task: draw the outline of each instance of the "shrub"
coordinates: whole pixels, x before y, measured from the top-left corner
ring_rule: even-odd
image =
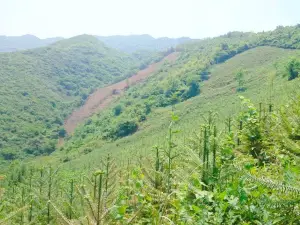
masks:
[[[247,89],[244,87],[245,81],[244,76],[247,72],[242,69],[240,69],[235,75],[235,79],[237,82],[238,83],[237,92],[243,92]]]
[[[288,73],[288,80],[292,80],[298,77],[299,76],[300,68],[300,63],[299,61],[295,59],[291,59],[289,63],[287,64],[286,69]]]
[[[122,122],[118,124],[116,129],[115,136],[118,137],[124,137],[134,133],[138,128],[138,126],[136,122],[134,121],[124,121],[126,122]]]
[[[117,105],[113,110],[114,115],[117,116],[121,114],[123,110],[122,111],[122,106],[121,105]]]
[[[62,162],[65,163],[71,161],[71,158],[68,156],[66,156],[63,160],[62,158]]]
[[[188,99],[197,95],[200,93],[200,87],[198,82],[194,81],[192,81],[189,86],[189,87],[184,94],[184,99]]]
[[[87,154],[93,151],[93,149],[89,147],[86,147],[83,151],[84,154]]]
[[[210,72],[205,70],[205,71],[200,72],[200,77],[202,81],[207,80],[210,78]]]
[[[11,149],[3,149],[2,151],[1,149],[1,154],[4,159],[7,160],[13,160],[17,158],[17,154],[16,151],[15,151]]]
[[[60,128],[58,132],[59,137],[61,137],[61,138],[65,137],[67,133],[65,129],[64,128]]]
[[[143,114],[144,115],[140,115],[139,118],[139,122],[141,122],[146,120],[146,116]]]

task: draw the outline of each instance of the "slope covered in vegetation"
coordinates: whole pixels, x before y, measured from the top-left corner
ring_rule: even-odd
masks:
[[[2,177],[0,222],[14,224],[38,223],[47,224],[233,224],[297,224],[300,220],[299,140],[300,96],[299,89],[300,59],[299,40],[299,26],[280,28],[272,32],[256,34],[232,33],[217,38],[205,40],[177,47],[180,55],[175,64],[165,63],[160,70],[145,82],[129,88],[123,97],[116,100],[110,107],[85,122],[67,141],[65,146],[48,157],[40,157],[28,164],[16,162],[5,170],[6,177]]]
[[[164,134],[170,113],[173,109],[178,114],[181,120],[177,122],[182,128],[182,132],[188,135],[194,126],[196,130],[203,121],[202,116],[211,111],[218,112],[220,118],[224,119],[232,114],[236,114],[240,109],[240,103],[237,96],[242,95],[253,100],[257,103],[262,102],[265,106],[270,102],[283,103],[290,93],[294,92],[296,87],[292,88],[298,80],[288,81],[288,77],[284,76],[285,72],[278,69],[283,67],[289,62],[291,57],[299,58],[300,54],[299,50],[288,50],[271,47],[259,47],[245,52],[231,59],[224,63],[211,67],[209,71],[210,75],[210,79],[201,83],[200,89],[201,91],[200,95],[177,104],[163,107],[155,104],[156,99],[152,96],[145,98],[142,94],[141,97],[136,97],[139,92],[147,92],[148,88],[153,86],[159,77],[156,75],[151,76],[146,83],[142,83],[128,89],[124,96],[115,102],[106,110],[93,117],[80,126],[64,147],[66,156],[68,152],[76,154],[74,155],[82,154],[90,149],[99,149],[96,152],[101,155],[104,152],[119,152],[123,150],[151,148],[151,143],[155,143],[164,138]],[[123,132],[122,124],[132,124],[138,127],[138,132],[134,135],[117,141],[110,144],[110,140],[115,140],[123,136],[118,136],[119,132]],[[244,71],[243,84],[244,91],[238,91],[239,85],[236,75],[240,70]],[[166,64],[161,70],[169,69],[175,64]]]
[[[47,224],[88,224],[93,222],[100,224],[247,224],[255,223],[269,224],[296,224],[299,220],[300,183],[299,176],[299,152],[295,152],[299,147],[297,136],[299,113],[299,80],[295,79],[290,81],[281,75],[274,76],[278,69],[273,65],[288,62],[291,57],[299,58],[300,54],[299,50],[289,50],[270,47],[258,47],[245,52],[211,68],[211,78],[203,83],[200,95],[170,107],[153,109],[136,134],[107,144],[101,140],[95,131],[89,133],[87,129],[80,134],[93,135],[93,138],[81,139],[85,144],[76,146],[73,150],[64,150],[56,153],[49,158],[39,158],[34,161],[34,166],[17,163],[8,168],[7,177],[2,180],[3,187],[1,203],[4,207],[1,213],[2,221],[8,221],[12,224],[41,222]],[[245,98],[239,99],[240,92],[236,90],[239,84],[235,76],[242,68],[244,72],[245,86],[242,95],[255,100],[255,105]],[[43,165],[52,161],[52,167]],[[94,122],[88,122],[85,128],[89,127]],[[7,216],[7,212],[17,212]]]
[[[116,98],[124,93],[129,87],[146,79],[158,70],[162,64],[166,61],[170,62],[174,62],[177,58],[177,54],[178,53],[174,52],[164,57],[160,62],[150,64],[149,66],[130,77],[126,79],[116,83],[98,89],[91,94],[80,108],[76,110],[66,119],[64,123],[64,127],[68,134],[72,134],[78,124],[81,124],[87,118],[100,111],[104,109]]]
[[[35,155],[54,151],[58,136],[64,136],[65,132],[61,127],[64,119],[75,108],[80,106],[94,89],[125,78],[135,73],[140,65],[140,62],[128,55],[113,49],[109,48],[92,36],[83,35],[58,42],[48,47],[11,53],[1,53],[0,56],[0,93],[0,112],[1,116],[0,131],[0,141],[1,155],[7,159],[12,159],[27,153]]]
[[[280,47],[281,49],[288,48],[292,49],[299,48],[297,41],[300,35],[299,26],[293,27],[278,27],[274,32],[256,34],[248,33],[233,32],[226,35],[215,38],[189,43],[176,48],[179,53],[179,57],[174,65],[166,63],[159,71],[142,84],[132,87],[127,91],[125,96],[115,103],[112,109],[104,112],[100,113],[98,117],[87,121],[87,124],[74,135],[71,142],[76,140],[76,143],[86,144],[81,137],[94,139],[113,140],[134,133],[138,128],[147,118],[149,113],[154,109],[158,107],[166,107],[186,100],[199,94],[202,95],[202,89],[206,89],[205,81],[210,79],[212,65],[221,63],[241,53],[246,52],[250,49],[266,45]],[[242,77],[246,76],[247,72],[243,67],[244,62],[240,62],[240,68],[234,68],[231,70],[238,84],[232,91],[243,91],[248,82]],[[288,57],[278,61],[274,61],[273,69],[282,76],[290,73],[285,67],[292,62]],[[293,66],[295,70],[299,70],[296,61]],[[275,52],[274,56],[281,54]],[[246,58],[245,63],[250,60]],[[268,47],[265,52],[268,54]],[[236,77],[238,73],[240,78]]]

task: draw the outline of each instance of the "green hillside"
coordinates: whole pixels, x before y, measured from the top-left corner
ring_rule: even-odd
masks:
[[[84,225],[86,216],[90,221],[99,221],[98,217],[89,214],[96,213],[99,205],[104,223],[111,224],[139,224],[143,223],[156,224],[169,224],[169,220],[176,224],[218,224],[222,223],[251,224],[254,220],[258,223],[284,223],[296,224],[299,219],[299,169],[299,156],[288,147],[288,140],[299,147],[298,143],[290,138],[284,124],[283,113],[289,112],[287,120],[299,118],[299,101],[289,108],[283,107],[280,114],[281,105],[291,103],[294,97],[299,100],[299,79],[289,80],[281,75],[274,76],[277,72],[275,65],[289,61],[290,57],[300,58],[300,51],[268,47],[258,47],[240,54],[223,63],[210,67],[210,79],[202,83],[200,95],[173,106],[174,117],[170,120],[172,107],[160,107],[152,110],[135,134],[110,143],[103,141],[91,125],[100,119],[96,116],[84,126],[84,132],[80,127],[74,138],[81,132],[91,138],[81,138],[82,145],[72,145],[73,150],[64,149],[49,156],[34,159],[34,167],[23,164],[11,166],[7,183],[14,187],[15,193],[9,189],[3,198],[3,203],[7,205],[6,210],[16,210],[22,206],[22,193],[32,193],[23,200],[39,199],[38,203],[33,201],[29,205],[33,211],[28,210],[29,219],[21,213],[14,216],[9,220],[17,223],[21,220],[28,221],[50,221],[54,224],[63,222],[74,224],[80,220]],[[251,145],[247,138],[254,130],[263,136],[257,136],[268,149],[264,149],[264,166],[259,166],[260,159],[252,156],[248,152]],[[245,72],[245,91],[241,93],[235,92],[238,85],[235,74],[242,68]],[[49,206],[50,214],[39,214],[47,204],[49,189],[53,192]],[[257,109],[246,101],[242,104],[238,96],[242,95],[253,100]],[[43,167],[47,164],[60,167],[58,172],[51,167]],[[273,107],[273,112],[269,112],[270,96]],[[262,103],[261,118],[257,124],[260,113],[259,103]],[[209,117],[210,112],[218,112],[218,116]],[[239,132],[240,119],[245,127]],[[209,160],[202,159],[208,150]],[[65,190],[68,194],[60,194],[60,190]],[[286,123],[296,128],[298,124]],[[237,144],[237,137],[241,139],[241,144]],[[206,130],[210,132],[209,136],[204,135]],[[169,208],[160,212],[162,207]],[[30,180],[34,181],[30,189]],[[114,110],[115,104],[108,111]],[[231,119],[231,125],[227,122]]]
[[[300,128],[299,124],[300,108],[299,78],[300,72],[300,26],[280,27],[273,31],[255,34],[251,33],[232,32],[219,37],[197,41],[177,46],[176,51],[179,56],[174,63],[165,62],[159,70],[142,83],[131,86],[108,107],[79,126],[73,135],[65,138],[65,144],[57,151],[48,156],[40,156],[30,160],[16,161],[2,170],[0,194],[0,223],[19,224],[125,224],[244,224],[298,224],[300,220],[300,157]],[[69,100],[74,93],[70,92]]]
[[[176,47],[180,54],[179,58],[175,64],[165,64],[159,72],[150,77],[147,81],[142,84],[131,87],[121,99],[110,109],[100,113],[98,116],[90,120],[76,132],[69,142],[72,146],[66,147],[68,152],[74,148],[76,152],[80,145],[86,145],[86,140],[92,139],[107,141],[118,139],[133,133],[138,130],[151,114],[153,109],[175,105],[200,94],[200,98],[204,93],[207,88],[206,82],[210,82],[210,78],[215,79],[212,75],[212,65],[219,64],[237,55],[251,50],[260,46],[273,46],[280,47],[280,52],[288,48],[292,49],[299,48],[299,42],[296,42],[300,36],[300,28],[297,26],[293,27],[279,27],[274,31],[267,33],[250,33],[232,32],[219,37],[186,44]],[[277,61],[275,59],[268,71],[272,69],[273,73],[281,73],[278,76],[288,75],[284,68],[290,62],[289,55],[285,58]],[[248,69],[242,66],[254,58],[250,57],[233,68],[228,69],[234,78],[240,69],[244,72],[244,76],[248,76]],[[244,77],[243,82],[246,87],[233,86],[231,91],[235,93],[240,89],[247,89],[248,82]],[[269,99],[266,92],[262,92],[262,96]],[[208,94],[211,95],[210,99],[214,99],[214,94]],[[266,50],[265,54],[273,55]],[[282,79],[289,81],[287,77]],[[157,124],[155,119],[153,125]],[[224,82],[215,85],[216,87]],[[274,55],[280,56],[280,53]]]
[[[0,109],[1,113],[0,134],[0,145],[2,158],[11,159],[18,157],[22,157],[25,153],[37,155],[54,151],[57,140],[59,135],[64,136],[64,131],[61,126],[65,117],[74,109],[81,105],[92,91],[97,88],[105,85],[125,78],[135,73],[140,65],[140,62],[130,56],[116,50],[109,48],[92,36],[84,35],[61,41],[47,47],[12,53],[0,53],[0,93]]]
[[[148,85],[152,85],[151,81],[156,81],[158,75],[154,75],[147,83],[139,84],[129,89],[127,95],[114,103],[109,109],[92,118],[84,125],[78,128],[74,135],[66,144],[66,152],[73,152],[75,156],[83,154],[88,149],[93,149],[93,153],[89,154],[90,159],[83,161],[81,156],[76,164],[87,161],[91,162],[99,156],[104,154],[111,153],[118,156],[119,152],[130,151],[136,152],[135,149],[150,150],[155,143],[164,142],[165,134],[170,115],[173,109],[180,119],[177,124],[183,135],[189,135],[193,130],[197,130],[203,122],[203,116],[210,111],[218,112],[221,121],[228,117],[236,115],[241,109],[241,104],[238,97],[242,95],[254,101],[257,105],[261,102],[266,108],[270,101],[277,105],[283,104],[289,96],[297,90],[299,80],[288,81],[287,77],[283,77],[282,74],[276,75],[277,71],[274,65],[280,63],[285,63],[289,61],[290,57],[295,57],[300,58],[300,50],[291,50],[272,47],[257,47],[236,56],[224,63],[213,66],[210,70],[210,79],[202,83],[200,95],[173,106],[153,108],[152,112],[148,114],[146,112],[148,104],[147,98],[140,98],[132,97],[137,90],[142,90],[142,93],[147,92]],[[135,121],[140,127],[136,134],[112,143],[106,143],[105,138],[101,140],[107,129],[113,129],[114,123],[119,124],[128,121]],[[247,71],[244,79],[246,91],[242,92],[237,92],[238,84],[235,77],[237,72],[241,69]],[[121,115],[115,116],[115,108],[121,106],[122,111]],[[139,117],[147,116],[147,120],[141,121]],[[167,64],[162,69],[170,69]],[[270,88],[273,82],[273,89]]]

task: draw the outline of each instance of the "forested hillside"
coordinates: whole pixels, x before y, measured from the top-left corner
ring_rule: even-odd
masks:
[[[79,143],[86,144],[81,137],[95,139],[113,140],[134,133],[138,128],[147,118],[149,113],[156,108],[170,106],[198,95],[202,93],[202,89],[206,87],[204,81],[209,80],[211,76],[212,65],[219,64],[239,54],[261,46],[272,46],[284,49],[299,49],[300,27],[297,26],[293,27],[278,27],[275,31],[255,34],[251,33],[232,32],[219,37],[197,41],[177,46],[180,55],[176,63],[166,64],[155,74],[142,84],[132,87],[127,91],[125,96],[115,103],[112,109],[100,113],[98,117],[88,120],[87,124],[78,131],[79,138],[75,132],[74,138],[76,141],[75,149],[77,149]],[[281,76],[285,75],[288,82],[290,76],[295,76],[291,70],[295,70],[295,74],[298,74],[300,59],[294,60],[288,57],[281,60],[275,61],[273,66]],[[242,61],[240,67],[233,68],[231,73],[236,74],[239,86],[233,87],[238,92],[243,92],[248,83],[244,80],[247,72],[243,67]],[[292,66],[288,71],[287,66]]]
[[[58,38],[60,37],[54,38],[40,39],[32,35],[24,35],[22,36],[0,36],[0,52],[13,52],[13,51],[29,49],[46,46],[56,42],[63,39],[64,38]]]
[[[12,53],[1,53],[0,56],[0,93],[0,111],[1,115],[0,132],[0,153],[3,158],[8,159],[14,159],[27,153],[36,155],[53,152],[59,136],[64,136],[65,133],[62,127],[63,121],[72,110],[80,106],[94,89],[127,77],[135,73],[140,66],[140,62],[132,57],[117,50],[109,48],[92,36],[83,35],[76,37],[61,41],[47,47]]]
[[[244,224],[299,224],[300,218],[300,141],[300,96],[299,87],[300,65],[300,25],[290,27],[279,27],[272,32],[253,33],[231,32],[223,36],[181,44],[175,48],[177,58],[171,62],[165,61],[158,70],[141,83],[131,85],[109,105],[80,125],[72,136],[66,137],[64,145],[48,156],[38,157],[26,162],[17,161],[2,169],[4,176],[0,176],[0,223],[19,224],[153,224]],[[58,95],[49,98],[61,98],[65,101],[80,100],[81,84],[90,84],[88,79],[72,81],[70,91],[56,75],[59,68],[55,68],[55,73],[50,76],[55,83],[52,87]],[[84,48],[97,41],[93,38],[82,36],[70,40],[70,45],[60,41],[56,47],[68,46],[68,50],[73,49],[77,39],[89,39],[82,46],[85,57],[97,55],[93,50]],[[136,59],[150,60],[147,54],[128,56],[117,51],[117,56],[125,58],[132,67],[120,66],[126,72],[139,65]],[[68,109],[65,105],[54,104],[59,112]],[[84,73],[76,67],[75,76],[81,79]],[[5,68],[15,68],[16,62]],[[7,138],[15,137],[11,130]],[[116,50],[107,49],[111,55]],[[73,90],[79,88],[78,95]],[[64,64],[69,65],[67,61],[61,60]],[[8,122],[12,117],[6,116]],[[21,52],[27,56],[29,52]],[[46,82],[45,87],[51,84]]]

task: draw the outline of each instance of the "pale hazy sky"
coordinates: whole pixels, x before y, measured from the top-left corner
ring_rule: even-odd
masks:
[[[69,37],[85,33],[97,35],[134,34],[149,34],[155,37],[159,37],[163,36],[174,37],[187,36],[195,38],[200,38],[219,35],[235,30],[244,31],[258,31],[275,29],[277,25],[294,25],[300,22],[300,0],[0,0],[0,35],[15,35],[32,34],[42,38],[58,36]]]

